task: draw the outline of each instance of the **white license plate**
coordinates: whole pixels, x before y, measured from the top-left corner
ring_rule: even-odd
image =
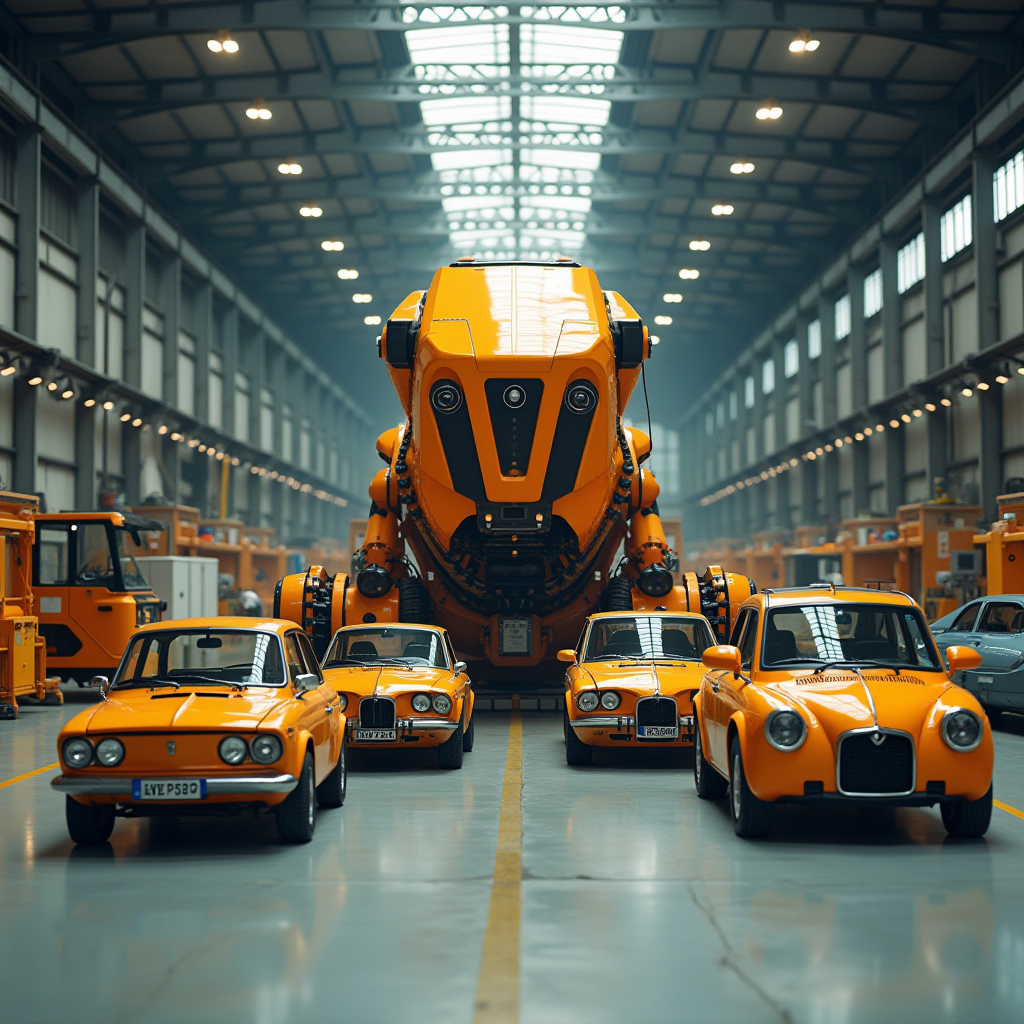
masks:
[[[395,741],[397,737],[396,729],[356,729],[356,740],[362,742],[380,742]]]
[[[136,800],[167,800],[172,801],[205,799],[206,795],[206,779],[133,779],[132,784],[132,797]]]
[[[993,684],[993,677],[989,675],[980,675],[976,678],[979,685],[987,686]]]
[[[679,732],[678,727],[674,726],[649,726],[637,726],[637,733],[638,739],[677,739]]]

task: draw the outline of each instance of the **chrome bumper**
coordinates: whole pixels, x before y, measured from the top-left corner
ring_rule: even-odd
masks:
[[[276,774],[206,778],[206,795],[237,795],[280,793],[290,793],[298,784],[297,778],[290,774]],[[57,791],[74,795],[104,795],[121,796],[131,799],[133,777],[66,777],[62,775],[52,780],[51,785]],[[158,801],[171,803],[175,801]]]
[[[585,728],[593,728],[616,729],[620,731],[631,731],[635,725],[635,716],[594,716],[574,721],[570,719],[570,724],[574,729]],[[681,733],[692,732],[694,728],[694,715],[679,716],[679,727]]]
[[[455,732],[458,728],[459,722],[441,718],[410,718],[396,718],[396,734],[424,731],[431,732]],[[349,719],[349,733],[354,734],[357,729],[361,728],[357,720]]]

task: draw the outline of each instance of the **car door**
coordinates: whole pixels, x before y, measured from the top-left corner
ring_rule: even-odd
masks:
[[[979,651],[982,655],[982,664],[978,669],[967,674],[969,689],[978,693],[983,702],[1001,706],[1024,707],[1024,673],[1012,671],[1024,664],[1024,602],[1005,598],[998,598],[985,601],[974,632],[980,638]]]
[[[705,728],[708,740],[708,758],[724,771],[728,763],[728,754],[726,742],[729,714],[726,710],[727,687],[732,680],[732,672],[710,669],[705,676],[708,685],[704,687],[702,696]],[[746,609],[741,612],[733,632],[732,643],[739,648],[745,665],[752,660],[758,615],[755,609]]]
[[[756,610],[750,609],[738,646],[740,647],[742,676],[738,677],[730,672],[723,672],[717,697],[720,731],[719,740],[722,759],[715,762],[723,766],[728,764],[728,725],[733,716],[744,704],[743,689],[746,685],[743,677],[750,679],[756,655],[759,615]]]
[[[318,783],[326,773],[329,761],[329,745],[330,725],[326,711],[326,697],[320,688],[307,691],[298,697],[305,709],[301,721],[301,727],[309,731],[314,743],[315,777]],[[291,682],[294,686],[298,676],[311,672],[322,682],[323,677],[305,633],[295,630],[285,635],[285,654]]]

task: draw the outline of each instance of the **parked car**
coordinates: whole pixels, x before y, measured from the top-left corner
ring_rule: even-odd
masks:
[[[112,681],[97,676],[103,700],[72,718],[61,731],[57,744],[62,773],[51,785],[66,796],[66,819],[72,841],[83,844],[104,843],[111,835],[116,817],[275,812],[280,836],[288,842],[308,842],[314,834],[316,807],[341,807],[346,793],[345,718],[336,694],[324,681],[307,636],[290,621],[222,617],[209,619],[181,619],[145,626],[131,640]]]
[[[472,751],[475,731],[474,697],[465,663],[458,660],[446,631],[438,627],[409,624],[380,623],[345,627],[336,632],[322,662],[325,678],[349,711],[348,739],[353,748],[392,748],[412,749],[436,746],[440,768],[461,769],[464,753]]]
[[[991,719],[995,720],[1006,710],[1024,712],[1024,595],[995,595],[974,600],[932,624],[932,631],[939,649],[944,650],[951,644],[969,645],[978,650],[982,660],[978,668],[961,672],[957,681],[979,699]]]
[[[589,616],[577,649],[559,651],[558,659],[571,663],[565,678],[564,736],[567,762],[571,765],[590,765],[594,747],[689,746],[693,745],[693,698],[704,672],[700,657],[714,642],[708,621],[700,614],[609,612]]]
[[[706,799],[728,795],[735,833],[746,838],[767,835],[776,803],[940,805],[944,826],[953,836],[980,836],[988,829],[992,807],[993,746],[990,725],[978,701],[966,689],[950,684],[950,675],[975,668],[981,660],[975,648],[962,644],[947,647],[948,675],[919,607],[907,595],[855,588],[828,586],[763,592],[748,599],[740,610],[730,644],[708,648],[702,658],[708,669],[694,703],[698,722],[694,771],[697,794]]]

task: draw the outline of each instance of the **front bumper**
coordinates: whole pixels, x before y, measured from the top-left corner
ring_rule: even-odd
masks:
[[[459,722],[444,718],[409,717],[396,719],[396,734],[399,735],[414,732],[455,732],[458,728]],[[356,719],[349,719],[348,726],[351,739],[357,731],[361,727]]]
[[[298,784],[297,778],[292,774],[269,773],[230,777],[205,778],[207,795],[249,795],[290,793]],[[51,781],[51,785],[56,791],[71,795],[94,796],[120,796],[131,799],[133,777],[86,777],[61,775]],[[189,778],[184,775],[177,778]]]
[[[592,716],[575,720],[570,719],[569,724],[575,729],[588,729],[595,728],[623,733],[633,733],[635,729],[635,716],[630,715],[622,716],[613,716]],[[692,736],[695,726],[695,719],[693,715],[680,715],[679,720],[680,737]]]

